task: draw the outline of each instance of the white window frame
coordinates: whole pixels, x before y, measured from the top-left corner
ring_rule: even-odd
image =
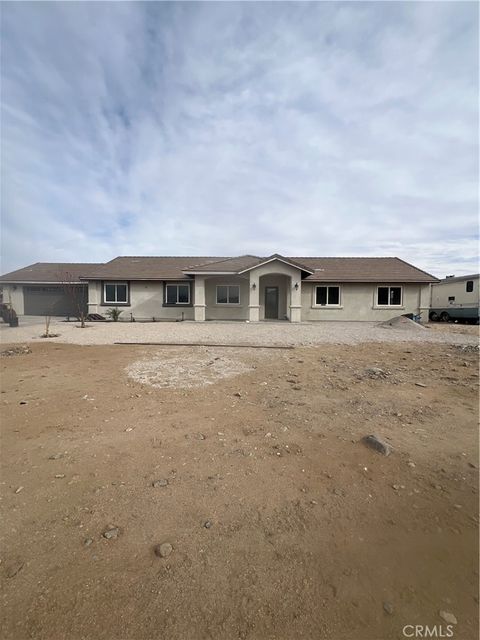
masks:
[[[103,286],[103,305],[129,305],[130,294],[129,287],[129,282],[123,281],[104,281]],[[111,300],[107,300],[106,289],[107,286],[115,286],[115,298],[117,298],[117,286],[126,286],[126,301]]]
[[[323,309],[327,308],[334,309],[342,308],[343,297],[342,286],[338,284],[317,283],[313,288],[313,295],[312,308]],[[317,304],[317,288],[321,287],[327,289],[327,302],[325,305]],[[338,300],[339,300],[337,304],[328,304],[328,296],[329,298],[328,289],[330,288],[338,288],[339,292]]]
[[[215,304],[218,306],[226,306],[230,307],[235,306],[241,306],[241,289],[240,284],[236,283],[230,284],[217,284],[215,291]],[[227,302],[218,302],[218,287],[227,287]],[[229,302],[230,295],[229,288],[234,287],[238,288],[238,302]]]
[[[168,306],[187,306],[191,304],[191,282],[180,282],[176,283],[170,282],[165,283],[165,298],[164,304]],[[188,302],[178,302],[179,294],[178,287],[187,285],[188,289]],[[168,287],[177,287],[176,303],[168,302]]]
[[[404,309],[404,289],[403,285],[396,284],[392,285],[385,284],[381,284],[376,286],[375,295],[374,308],[389,308]],[[399,287],[400,291],[400,304],[390,304],[390,289]],[[381,288],[386,288],[389,290],[388,297],[388,304],[379,304],[378,300],[379,290]]]

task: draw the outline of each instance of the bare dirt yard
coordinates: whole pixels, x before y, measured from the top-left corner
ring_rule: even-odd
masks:
[[[404,639],[404,625],[428,625],[446,633],[450,613],[455,640],[478,638],[478,352],[473,346],[416,342],[325,344],[284,349],[78,345],[37,340],[2,357],[2,536],[0,572],[3,585],[2,622],[3,640],[128,640],[279,639],[377,640]],[[388,458],[366,447],[360,438],[373,432],[395,448]]]

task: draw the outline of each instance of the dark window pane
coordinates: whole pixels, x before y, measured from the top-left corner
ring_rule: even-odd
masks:
[[[474,284],[474,282],[472,281],[467,281],[466,284],[466,292],[473,292]]]
[[[105,285],[105,302],[115,302],[115,285],[112,285],[109,284]]]
[[[117,302],[127,303],[127,285],[125,284],[120,284],[116,286],[117,292]]]
[[[167,304],[176,304],[177,302],[177,286],[175,285],[167,285]]]
[[[455,296],[449,296],[448,299],[449,302],[454,302],[455,300]]]
[[[394,287],[390,288],[390,304],[393,305],[400,305],[401,303],[401,288],[399,287]]]
[[[378,290],[378,305],[388,305],[389,303],[389,291],[388,287],[379,287]]]
[[[228,296],[228,287],[226,286],[218,286],[217,289],[217,303],[222,304],[227,303],[228,301],[227,294]]]
[[[329,287],[328,290],[328,304],[332,305],[336,305],[339,304],[339,287]]]
[[[178,302],[184,304],[188,304],[189,302],[189,286],[187,285],[180,285],[178,288]]]
[[[325,305],[327,301],[327,288],[325,287],[317,287],[316,290],[316,304],[319,305]]]
[[[229,303],[234,304],[238,304],[239,302],[239,286],[230,286],[229,289]]]

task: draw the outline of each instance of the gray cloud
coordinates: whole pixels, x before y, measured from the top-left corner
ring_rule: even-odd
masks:
[[[472,3],[32,3],[8,3],[3,6],[2,147],[3,272],[37,260],[103,261],[120,254],[221,254],[282,252],[292,255],[398,255],[439,276],[477,271],[478,159],[478,6]]]

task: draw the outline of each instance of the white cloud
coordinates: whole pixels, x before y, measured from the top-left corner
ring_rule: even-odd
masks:
[[[478,159],[478,6],[473,3],[7,3],[3,9],[3,124],[2,152],[3,272],[38,260],[103,261],[120,254],[221,254],[281,252],[292,255],[398,255],[439,276],[477,271]]]

